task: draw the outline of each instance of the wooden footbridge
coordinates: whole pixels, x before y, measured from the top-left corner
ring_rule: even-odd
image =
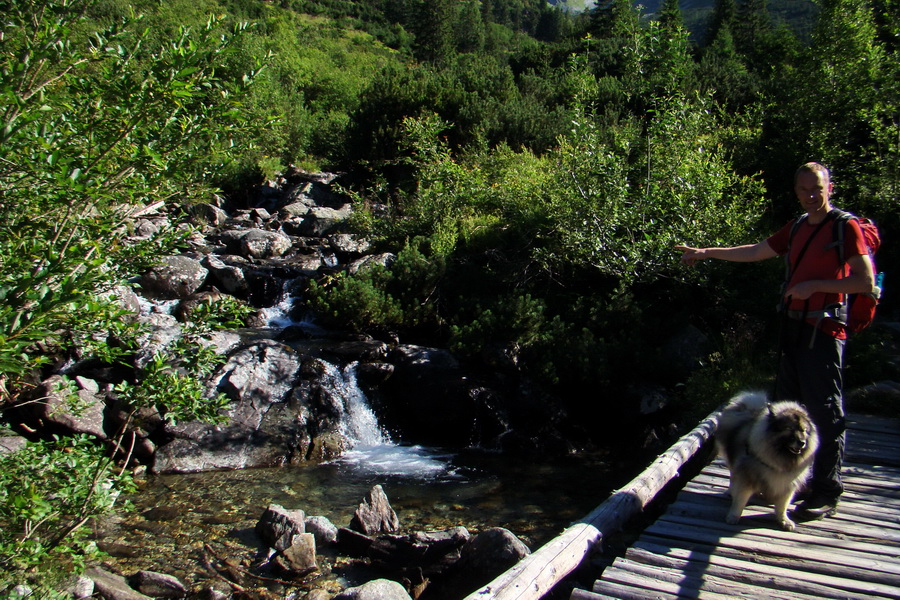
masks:
[[[604,539],[620,530],[629,519],[641,513],[662,490],[683,485],[661,515],[639,535],[626,552],[597,574],[591,589],[574,589],[569,600],[669,600],[692,599],[725,600],[741,599],[810,600],[837,598],[855,600],[900,599],[900,420],[850,415],[844,470],[845,491],[836,516],[819,521],[799,523],[795,532],[783,532],[772,518],[772,506],[748,506],[738,525],[726,525],[728,472],[720,460],[707,461],[718,414],[714,412],[661,456],[650,467],[581,520],[489,584],[468,596],[466,600],[537,600],[549,592],[603,545]],[[678,473],[700,471],[684,484]]]

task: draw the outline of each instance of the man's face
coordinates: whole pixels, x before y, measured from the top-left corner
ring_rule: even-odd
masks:
[[[805,171],[798,174],[795,184],[795,193],[801,205],[806,212],[810,214],[821,212],[827,212],[830,208],[830,196],[832,192],[832,185],[823,172],[811,171]]]

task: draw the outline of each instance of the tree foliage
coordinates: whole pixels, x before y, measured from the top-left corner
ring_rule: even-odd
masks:
[[[161,253],[174,251],[184,234],[168,229],[147,240],[130,237],[131,217],[150,206],[169,208],[173,215],[211,188],[212,178],[242,145],[241,95],[255,73],[235,78],[222,77],[218,70],[244,26],[226,29],[213,17],[197,28],[178,27],[163,44],[156,44],[139,18],[126,17],[95,30],[84,19],[86,4],[73,0],[3,2],[0,66],[0,410],[27,392],[38,367],[55,357],[73,356],[115,363],[134,350],[137,331],[113,293],[125,279],[143,271]],[[80,528],[90,516],[110,509],[127,482],[104,448],[83,440],[61,440],[32,446],[3,460],[3,494],[0,498],[0,561],[5,572],[26,567],[37,584],[57,573],[57,559],[69,559],[77,567],[86,549]],[[180,393],[187,378],[170,377],[174,368],[162,354],[153,360],[154,376],[121,392],[140,406],[156,407],[183,418],[205,418],[217,409],[214,401]],[[193,368],[209,363],[194,354]]]
[[[74,336],[89,340],[118,321],[116,303],[109,299],[114,285],[137,270],[158,250],[172,247],[179,239],[173,231],[144,242],[126,241],[128,217],[149,204],[174,198],[183,203],[203,189],[199,186],[225,159],[225,152],[239,136],[236,94],[245,83],[220,79],[215,71],[233,36],[218,37],[218,24],[211,20],[200,30],[182,30],[162,47],[145,47],[146,35],[137,22],[123,21],[89,34],[79,32],[79,5],[73,1],[43,2],[21,1],[5,13],[0,71],[2,127],[0,131],[0,257],[0,330],[0,385],[21,380],[42,357],[27,350],[36,343],[66,347]]]

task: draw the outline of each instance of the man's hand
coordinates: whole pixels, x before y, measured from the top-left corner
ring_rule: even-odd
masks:
[[[705,258],[703,249],[700,249],[682,245],[675,245],[674,249],[683,253],[681,258],[681,262],[690,266],[693,266],[696,262]]]

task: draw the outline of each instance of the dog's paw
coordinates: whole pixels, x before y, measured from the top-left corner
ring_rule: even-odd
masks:
[[[785,517],[784,519],[780,520],[780,525],[783,530],[789,532],[793,532],[796,528],[796,524],[790,519]]]
[[[740,518],[740,514],[735,514],[729,513],[726,517],[725,521],[729,524],[734,525],[738,524]]]

